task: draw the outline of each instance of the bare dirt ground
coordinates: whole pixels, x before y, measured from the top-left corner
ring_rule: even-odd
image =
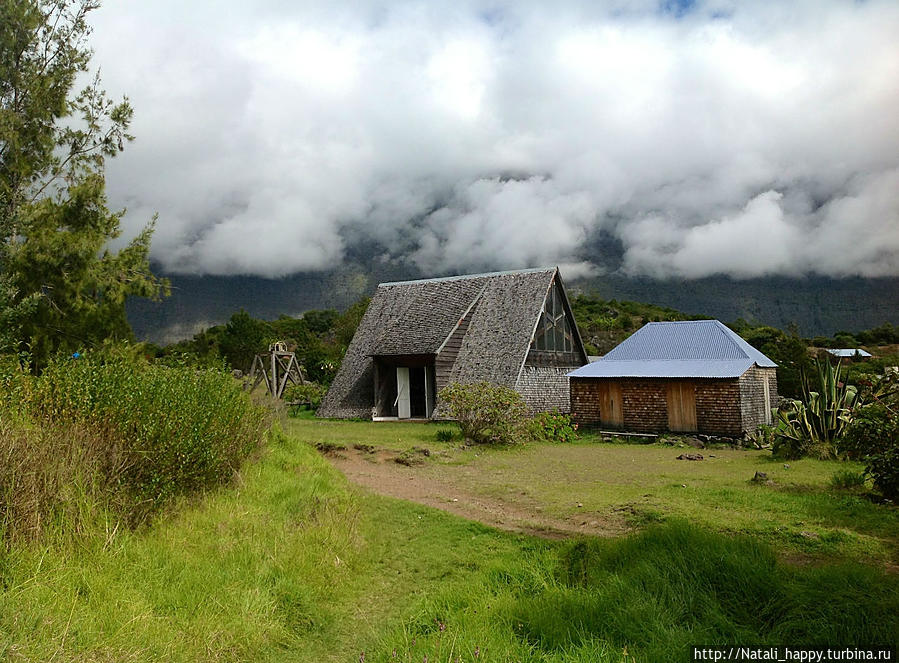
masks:
[[[543,507],[524,492],[516,492],[513,502],[500,498],[470,492],[462,487],[468,481],[460,481],[464,475],[480,470],[465,466],[449,466],[417,462],[414,456],[410,457],[411,466],[396,462],[397,453],[393,451],[349,448],[325,453],[326,457],[354,484],[377,494],[403,499],[433,507],[504,530],[555,539],[581,534],[604,536],[619,535],[630,529],[616,518],[604,518],[594,512],[565,517],[556,517],[543,513]]]

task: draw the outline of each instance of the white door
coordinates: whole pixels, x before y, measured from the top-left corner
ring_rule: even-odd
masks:
[[[764,423],[770,425],[772,422],[772,406],[771,401],[770,388],[767,376],[763,376],[764,402],[764,406],[765,410],[763,419]]]
[[[397,395],[398,417],[401,419],[409,419],[411,416],[410,391],[409,367],[396,366],[397,378]]]

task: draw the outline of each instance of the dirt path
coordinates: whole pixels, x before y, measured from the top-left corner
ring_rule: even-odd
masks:
[[[460,486],[461,482],[455,480],[453,475],[468,472],[471,468],[419,462],[412,456],[412,466],[396,462],[397,452],[380,450],[341,449],[323,454],[352,483],[378,494],[407,500],[433,507],[504,530],[555,539],[581,534],[608,536],[620,535],[628,529],[619,522],[596,519],[596,514],[587,513],[564,518],[554,517],[542,512],[543,507],[523,493],[512,501],[470,492]]]

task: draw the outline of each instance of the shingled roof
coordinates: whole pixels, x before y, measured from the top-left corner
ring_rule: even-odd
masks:
[[[380,284],[377,289],[349,347],[336,377],[319,410],[321,417],[369,417],[373,402],[373,356],[436,355],[464,317],[468,320],[468,326],[450,375],[450,380],[463,383],[484,380],[514,388],[522,369],[545,298],[558,271],[554,267]]]
[[[569,373],[570,377],[612,378],[617,377],[707,378],[737,378],[754,365],[776,368],[776,364],[719,321],[715,320],[696,321],[656,322],[648,323],[599,360]]]

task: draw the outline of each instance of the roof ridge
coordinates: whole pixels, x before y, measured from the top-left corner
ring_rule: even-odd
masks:
[[[719,333],[723,334],[730,344],[734,347],[747,359],[753,359],[741,344],[737,343],[734,337],[736,333],[718,320],[714,320]]]
[[[483,273],[458,275],[442,277],[386,282],[380,283],[377,287],[415,284],[483,278],[510,275],[535,273],[546,272],[555,272],[557,267],[539,267],[517,270],[509,270]]]

